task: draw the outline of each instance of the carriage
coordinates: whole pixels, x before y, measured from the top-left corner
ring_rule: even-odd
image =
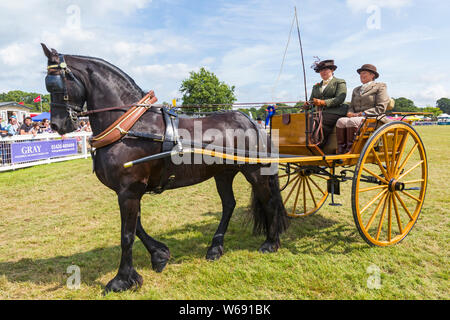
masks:
[[[340,194],[340,183],[351,180],[352,184],[351,201],[354,221],[361,236],[368,244],[378,246],[389,246],[402,241],[411,230],[418,219],[425,197],[427,182],[427,161],[425,149],[421,139],[408,120],[391,121],[385,116],[366,118],[356,134],[351,150],[345,154],[336,154],[336,143],[335,132],[331,135],[323,149],[311,142],[310,133],[312,124],[312,115],[308,112],[278,115],[272,118],[271,131],[278,130],[280,154],[286,154],[298,156],[280,164],[279,177],[283,200],[289,216],[295,218],[308,216],[314,214],[323,206],[330,194],[332,198],[330,205],[339,205],[334,202],[334,194]]]

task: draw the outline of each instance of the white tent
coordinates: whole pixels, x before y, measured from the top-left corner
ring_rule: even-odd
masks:
[[[450,118],[450,115],[449,115],[445,113],[442,114],[437,117],[440,118]]]

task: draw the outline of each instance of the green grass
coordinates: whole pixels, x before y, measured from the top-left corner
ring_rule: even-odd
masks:
[[[204,257],[221,216],[221,205],[213,180],[192,187],[165,192],[158,196],[145,196],[142,203],[143,224],[149,234],[168,245],[173,255],[164,272],[159,274],[152,271],[149,256],[142,243],[137,239],[134,248],[134,265],[144,279],[144,284],[139,291],[102,295],[104,286],[116,273],[120,257],[120,219],[116,195],[100,183],[92,172],[90,160],[79,160],[41,166],[0,174],[0,299],[449,299],[449,216],[450,194],[448,190],[450,137],[450,127],[418,127],[427,151],[429,166],[429,179],[426,199],[419,221],[404,241],[394,247],[384,248],[369,247],[360,237],[353,222],[350,199],[351,181],[341,185],[341,196],[336,197],[343,207],[330,207],[327,202],[317,214],[301,219],[292,220],[290,227],[282,237],[282,247],[276,254],[261,254],[256,251],[265,238],[253,236],[247,216],[250,187],[241,174],[236,178],[234,188],[238,203],[225,238],[225,255],[217,262],[207,262]],[[66,268],[74,264],[81,268],[81,287],[77,290],[68,290]],[[373,264],[380,269],[381,289],[369,289],[366,282],[372,275],[367,270]]]

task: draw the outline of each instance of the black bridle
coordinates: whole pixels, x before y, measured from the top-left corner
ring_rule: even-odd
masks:
[[[52,107],[60,107],[65,108],[68,113],[71,120],[74,124],[78,119],[78,114],[83,111],[83,104],[77,105],[69,103],[69,97],[67,87],[67,79],[73,80],[77,86],[81,89],[82,96],[85,96],[86,89],[82,83],[73,73],[67,65],[64,58],[64,54],[59,54],[59,64],[49,65],[47,68],[48,71],[53,70],[59,70],[59,74],[54,75],[48,73],[45,79],[46,87],[47,91],[51,94],[62,94],[64,103],[51,102],[50,105]]]

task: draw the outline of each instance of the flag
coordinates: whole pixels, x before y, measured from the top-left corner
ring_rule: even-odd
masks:
[[[24,101],[20,102],[17,104],[24,105],[24,102],[22,102]]]
[[[34,99],[33,102],[38,103],[36,102],[41,102],[41,96],[40,95]]]

